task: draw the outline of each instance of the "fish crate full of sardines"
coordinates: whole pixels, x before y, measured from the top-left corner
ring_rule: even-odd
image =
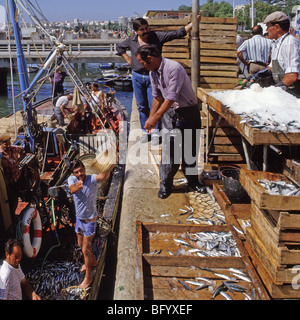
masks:
[[[300,209],[300,187],[294,182],[286,176],[284,174],[260,171],[255,171],[242,168],[240,175],[240,182],[251,198],[260,209],[273,210],[282,210],[291,211]]]
[[[201,225],[146,223],[137,221],[137,270],[136,274],[137,292],[137,299],[149,299],[160,300],[175,299],[182,300],[186,299],[194,300],[268,300],[269,298],[256,272],[249,259],[241,242],[234,229],[228,225]]]

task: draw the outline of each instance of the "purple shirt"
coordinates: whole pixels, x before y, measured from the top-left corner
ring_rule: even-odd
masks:
[[[67,75],[67,73],[62,71],[63,72],[56,72],[51,76],[54,83],[58,84],[62,84],[63,83],[65,78]]]
[[[150,78],[152,86],[152,93],[155,98],[161,96],[165,99],[170,100],[175,102],[173,106],[175,108],[184,107],[188,107],[196,105],[197,103],[194,91],[193,90],[190,79],[185,70],[178,62],[162,57],[162,61],[160,66],[157,71],[150,72]]]

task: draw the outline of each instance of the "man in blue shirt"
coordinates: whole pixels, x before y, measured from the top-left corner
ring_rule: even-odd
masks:
[[[252,28],[252,33],[253,37],[251,39],[245,40],[237,50],[237,55],[240,60],[247,68],[248,74],[250,76],[266,68],[270,61],[271,53],[272,41],[262,36],[263,30],[260,25],[257,25]],[[247,56],[244,59],[243,53]]]
[[[83,281],[80,285],[81,287],[86,288],[90,285],[93,279],[92,274],[92,268],[97,265],[97,262],[92,251],[92,241],[96,232],[97,218],[98,214],[96,205],[97,189],[98,183],[109,178],[110,172],[88,175],[86,173],[84,164],[79,160],[74,163],[72,170],[73,175],[69,177],[68,182],[69,188],[74,200],[76,213],[76,225],[75,229],[77,236],[78,245],[82,248],[85,263],[80,271],[85,271],[85,277]]]

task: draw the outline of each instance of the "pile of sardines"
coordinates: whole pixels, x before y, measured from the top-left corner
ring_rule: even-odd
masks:
[[[83,300],[87,295],[87,291],[77,287],[83,280],[85,274],[80,271],[81,269],[82,263],[77,262],[47,261],[42,266],[42,262],[37,264],[35,268],[30,271],[26,276],[36,292],[40,295],[43,300]]]
[[[282,180],[276,181],[265,179],[260,179],[259,182],[267,191],[269,194],[274,195],[293,196],[300,196],[300,190],[299,186],[296,185],[291,182],[281,181]]]
[[[222,283],[216,286],[216,281],[212,279],[212,276],[208,277],[196,277],[190,280],[177,280],[182,285],[184,289],[191,291],[208,290],[211,292],[211,298],[214,299],[219,295],[221,295],[227,300],[233,300],[238,298],[236,294],[239,293],[243,294],[245,300],[256,300],[255,289],[251,286],[251,281],[247,274],[240,270],[235,268],[231,268],[227,269],[229,275],[218,272],[208,268],[204,268],[198,267],[201,269],[212,273],[214,278],[223,279]],[[248,284],[240,284],[240,280],[241,281]]]
[[[187,232],[181,235],[181,239],[174,238],[174,241],[179,247],[176,252],[168,251],[168,255],[196,255],[202,257],[240,257],[240,253],[235,240],[231,232],[202,231],[204,232],[191,233]],[[148,254],[160,254],[162,250],[154,250]]]

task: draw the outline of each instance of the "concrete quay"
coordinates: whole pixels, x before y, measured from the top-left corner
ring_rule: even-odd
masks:
[[[157,154],[159,150],[149,150],[149,164],[133,164],[129,161],[131,149],[135,150],[132,146],[137,143],[135,136],[134,129],[140,129],[140,122],[136,102],[133,98],[128,145],[128,149],[123,192],[122,206],[120,216],[120,227],[118,240],[117,259],[117,266],[114,293],[114,300],[136,300],[136,256],[137,252],[136,229],[136,221],[155,223],[179,223],[185,223],[186,217],[179,215],[179,208],[185,208],[185,205],[190,205],[189,196],[193,193],[188,191],[186,185],[176,186],[174,192],[166,199],[162,199],[158,198],[159,182],[158,166],[153,159],[151,153]],[[174,180],[183,178],[183,174],[180,170],[175,176]],[[160,216],[165,214],[172,214],[169,216]]]

